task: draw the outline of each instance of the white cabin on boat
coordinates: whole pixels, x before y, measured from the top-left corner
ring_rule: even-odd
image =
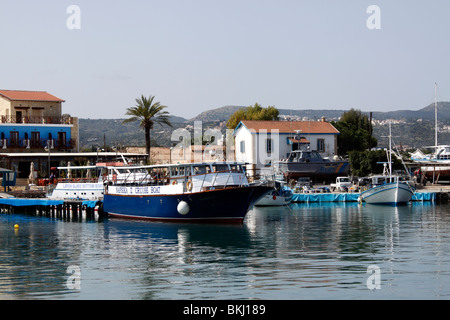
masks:
[[[137,191],[146,194],[150,194],[154,193],[163,194],[171,194],[192,192],[192,193],[222,188],[247,186],[249,185],[243,163],[231,162],[214,162],[212,163],[197,163],[143,166],[135,166],[113,167],[108,167],[108,193],[115,193],[130,192],[130,189],[124,188],[130,186],[134,187],[145,186],[151,188],[142,188]],[[110,177],[116,175],[116,179],[109,179]]]

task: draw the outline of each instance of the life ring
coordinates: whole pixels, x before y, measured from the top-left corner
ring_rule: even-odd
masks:
[[[188,180],[186,186],[186,187],[188,191],[192,191],[193,185],[192,180]]]
[[[177,181],[175,179],[172,183],[172,185],[176,185],[177,183]]]

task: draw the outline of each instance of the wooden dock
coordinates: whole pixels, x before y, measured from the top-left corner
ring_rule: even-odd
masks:
[[[36,199],[14,198],[10,198],[0,198],[0,211],[3,213],[17,213],[34,214],[38,216],[43,216],[47,217],[73,221],[94,220],[102,220],[106,215],[103,211],[102,201],[65,200]]]

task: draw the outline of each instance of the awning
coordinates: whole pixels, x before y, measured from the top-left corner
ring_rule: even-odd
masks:
[[[308,144],[311,142],[305,138],[298,139],[292,138],[288,138],[288,139],[292,145],[294,143]]]

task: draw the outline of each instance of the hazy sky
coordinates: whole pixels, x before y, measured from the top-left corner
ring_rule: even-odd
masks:
[[[0,89],[43,90],[64,99],[63,112],[82,118],[123,118],[127,107],[135,106],[135,97],[153,95],[174,115],[190,118],[201,112],[226,105],[248,105],[258,102],[264,106],[273,105],[279,108],[306,109],[348,109],[352,107],[367,111],[383,111],[401,109],[419,109],[434,101],[434,83],[438,82],[438,101],[450,101],[450,0],[413,1],[371,0],[291,0],[221,0],[101,1],[97,0],[43,1],[0,0]],[[366,13],[369,5],[377,5],[380,10],[379,19],[375,12]],[[78,6],[80,13],[67,11],[72,4]],[[367,20],[374,25],[381,29],[368,29]]]

